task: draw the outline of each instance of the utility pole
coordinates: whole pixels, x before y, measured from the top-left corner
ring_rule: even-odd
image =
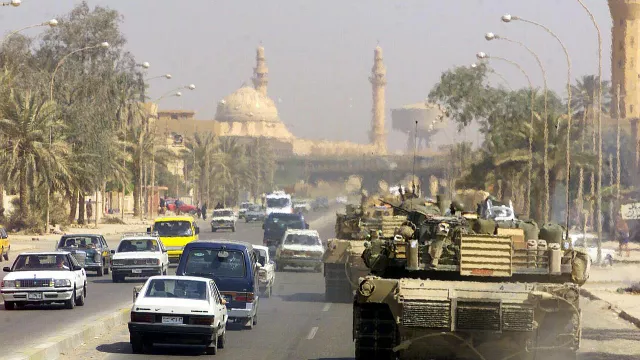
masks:
[[[613,213],[614,217],[619,212],[620,206],[621,198],[620,200],[621,188],[621,156],[620,152],[621,144],[620,136],[621,126],[621,115],[620,108],[621,88],[619,83],[616,90],[617,105],[616,138],[616,177],[615,181],[616,187],[615,201],[614,202],[615,206],[615,210]]]

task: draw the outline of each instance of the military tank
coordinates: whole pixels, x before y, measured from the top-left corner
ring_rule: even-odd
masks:
[[[353,298],[353,292],[357,286],[359,278],[368,274],[370,270],[365,266],[361,255],[364,250],[364,241],[372,237],[392,237],[396,228],[406,220],[406,216],[397,216],[393,214],[393,209],[388,206],[384,206],[373,198],[364,195],[359,205],[347,204],[345,214],[336,213],[335,238],[328,240],[326,250],[323,256],[325,285],[325,299],[330,302],[351,302]]]
[[[574,359],[581,340],[581,315],[578,290],[588,277],[590,262],[589,255],[576,249],[567,248],[558,243],[558,226],[542,226],[548,231],[541,231],[517,221],[510,225],[487,222],[475,213],[464,213],[453,204],[447,216],[418,209],[410,211],[407,222],[399,227],[393,239],[375,239],[364,243],[363,261],[371,273],[359,279],[353,302],[353,336],[356,359],[494,359],[547,360]],[[554,240],[549,243],[538,235]]]

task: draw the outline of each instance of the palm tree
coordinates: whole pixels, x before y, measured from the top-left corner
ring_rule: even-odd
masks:
[[[220,140],[217,150],[212,157],[211,180],[213,180],[222,187],[221,192],[224,206],[226,206],[228,197],[231,194],[237,197],[238,192],[246,182],[247,177],[246,164],[247,159],[245,149],[235,138],[225,137]]]
[[[69,177],[69,169],[67,165],[69,150],[66,143],[58,136],[63,128],[63,123],[59,120],[56,105],[30,92],[20,93],[12,90],[6,102],[0,105],[0,131],[9,141],[1,145],[0,156],[5,167],[4,180],[18,180],[19,194],[19,214],[26,217],[29,213],[29,200],[30,187],[39,182],[48,184],[49,191],[62,187],[61,178]]]
[[[192,171],[192,176],[194,179],[194,186],[197,190],[200,201],[210,202],[210,185],[209,181],[212,163],[211,159],[218,145],[218,139],[210,132],[203,133],[194,133],[193,137],[187,138],[185,145],[187,152],[184,156],[185,164],[190,164]]]

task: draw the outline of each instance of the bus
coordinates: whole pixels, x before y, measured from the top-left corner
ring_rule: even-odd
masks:
[[[291,196],[283,191],[275,191],[270,194],[266,195],[265,199],[266,207],[266,214],[267,216],[272,213],[293,213],[293,210]]]

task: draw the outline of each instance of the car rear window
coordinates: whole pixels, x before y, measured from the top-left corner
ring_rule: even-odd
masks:
[[[246,271],[246,266],[243,252],[236,250],[210,249],[192,249],[188,254],[185,266],[184,275],[191,276],[241,278],[245,277]]]
[[[159,251],[160,248],[158,242],[154,239],[143,239],[139,240],[122,240],[118,247],[117,252],[136,252],[143,251],[141,252],[148,251]]]
[[[73,237],[62,237],[58,245],[59,248],[64,247],[74,247],[83,248],[92,247],[96,247],[100,245],[99,239],[96,237],[89,237],[75,236]]]
[[[320,238],[314,235],[300,234],[288,234],[283,244],[292,245],[303,245],[308,246],[321,245]]]
[[[177,298],[186,299],[207,300],[207,293],[206,288],[208,284],[204,281],[168,279],[167,279],[151,279],[144,297],[165,298]]]

